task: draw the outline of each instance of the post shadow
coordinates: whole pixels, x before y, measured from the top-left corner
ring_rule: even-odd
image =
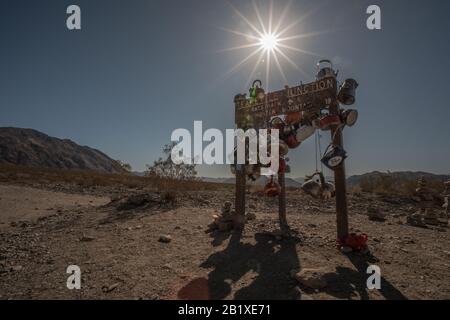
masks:
[[[371,255],[370,256],[351,254],[346,255],[350,261],[355,267],[358,271],[359,274],[363,275],[364,279],[363,286],[364,286],[363,291],[367,290],[366,283],[367,278],[370,274],[367,274],[367,269],[372,263],[376,265],[377,258]],[[378,291],[388,300],[408,300],[408,298],[401,293],[401,291],[388,281],[385,277],[381,276],[381,289]],[[380,273],[383,274],[383,272]]]
[[[215,253],[208,257],[206,261],[200,265],[205,268],[214,267],[208,276],[208,284],[210,299],[225,299],[232,291],[231,285],[237,282],[250,271],[254,271],[257,275],[252,279],[251,283],[236,291],[234,298],[239,300],[258,299],[290,299],[297,298],[298,293],[295,293],[296,281],[290,278],[290,271],[293,269],[300,269],[300,265],[296,250],[296,244],[299,239],[294,237],[278,241],[271,235],[263,233],[259,233],[255,235],[256,244],[241,243],[240,239],[242,234],[240,231],[235,231],[231,235],[227,248],[220,252]]]

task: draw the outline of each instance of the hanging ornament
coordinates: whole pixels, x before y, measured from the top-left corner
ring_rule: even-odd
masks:
[[[340,102],[345,105],[351,105],[355,103],[356,90],[359,85],[354,79],[346,79],[342,85],[339,90],[338,97],[339,102]]]
[[[309,180],[308,180],[302,184],[301,189],[306,193],[311,196],[318,199],[321,194],[321,188],[319,182],[318,182],[311,177],[309,177]]]
[[[326,200],[328,200],[335,196],[335,189],[334,184],[330,182],[326,182],[322,171],[317,171],[312,175],[306,177],[307,181],[301,185],[302,190],[309,195],[315,198],[320,198]],[[318,180],[314,179],[315,176],[318,176]]]
[[[286,117],[285,121],[287,125],[291,125],[300,123],[301,119],[302,121],[302,116],[301,112],[292,112],[287,114],[286,113]]]
[[[316,129],[312,126],[308,125],[303,125],[305,126],[301,126],[297,131],[296,138],[296,140],[300,143],[306,140],[314,134]]]
[[[275,182],[273,181],[273,177],[271,177],[269,181],[264,188],[264,192],[266,196],[271,197],[275,197],[279,195],[280,190],[279,185]]]
[[[265,92],[263,88],[262,89],[262,84],[261,80],[255,80],[253,83],[251,88],[249,89],[250,103],[254,103],[263,101],[265,97]]]
[[[270,128],[274,129],[283,130],[286,124],[284,120],[281,116],[274,116],[270,121]]]
[[[301,142],[298,141],[296,135],[292,134],[293,135],[289,135],[285,140],[285,141],[289,148],[294,149],[300,146]]]
[[[335,186],[333,183],[329,182],[325,182],[325,183],[321,185],[321,198],[325,200],[328,200],[334,197],[335,195]]]
[[[350,127],[354,125],[357,121],[358,117],[358,111],[353,109],[347,109],[349,110],[344,110],[341,114],[341,121]]]
[[[321,130],[330,130],[331,126],[341,124],[341,120],[339,116],[337,115],[325,115],[320,118],[319,126]]]
[[[331,143],[327,148],[321,160],[322,163],[330,169],[333,170],[337,167],[347,158],[347,154],[345,150],[341,147],[337,145]]]

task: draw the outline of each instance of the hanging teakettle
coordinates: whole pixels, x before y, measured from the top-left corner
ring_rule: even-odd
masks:
[[[325,178],[322,172],[317,172],[311,176],[307,176],[306,179],[307,180],[302,186],[302,190],[309,195],[315,198],[321,198],[325,200],[328,200],[335,196],[335,188],[333,183],[325,181]],[[315,175],[319,177],[319,182],[314,179]]]
[[[337,167],[347,158],[347,154],[345,150],[341,147],[339,146],[334,144],[330,144],[327,148],[321,160],[322,163],[327,167],[332,170]]]
[[[320,183],[312,179],[310,179],[308,180],[302,184],[301,189],[306,193],[311,196],[315,198],[317,198],[320,196],[321,192]]]
[[[294,149],[300,146],[301,142],[298,141],[296,135],[292,135],[294,134],[287,136],[285,140],[284,140],[288,146],[289,148]]]
[[[339,116],[337,115],[325,115],[320,118],[319,126],[321,130],[329,130],[333,125],[337,125],[341,124],[341,120]]]
[[[342,104],[347,105],[351,105],[355,103],[356,90],[359,85],[358,84],[355,79],[346,79],[340,88],[338,95],[338,99]]]
[[[273,177],[271,177],[268,183],[265,185],[264,190],[265,195],[269,197],[277,197],[280,191],[279,185],[275,182],[273,181]]]
[[[312,126],[308,125],[304,125],[298,128],[296,136],[297,141],[301,143],[310,137],[314,134],[316,129]]]
[[[347,109],[349,110],[344,110],[341,114],[341,121],[350,127],[354,125],[357,121],[358,117],[358,111],[353,109]]]
[[[291,125],[300,123],[302,116],[301,112],[293,112],[286,114],[286,116],[285,121],[287,125]]]
[[[265,92],[263,88],[262,89],[262,84],[261,80],[255,80],[252,85],[252,86],[249,90],[250,102],[253,103],[264,100],[265,96]]]

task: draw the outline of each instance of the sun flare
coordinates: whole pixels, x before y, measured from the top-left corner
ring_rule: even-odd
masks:
[[[279,40],[277,36],[273,34],[264,34],[260,39],[260,44],[263,49],[267,51],[267,50],[270,51],[277,49],[278,42]]]
[[[265,85],[267,90],[271,77],[270,72],[272,68],[271,63],[275,66],[286,84],[289,82],[283,69],[283,62],[288,65],[288,68],[292,68],[298,71],[305,77],[311,76],[306,72],[292,59],[288,53],[303,54],[311,55],[319,58],[323,58],[323,56],[314,52],[304,50],[290,43],[293,41],[315,36],[326,32],[317,32],[298,34],[287,34],[291,31],[313,13],[317,8],[305,13],[294,21],[289,22],[287,17],[292,1],[289,1],[279,17],[276,24],[273,18],[274,4],[274,0],[269,0],[270,5],[267,19],[265,22],[255,1],[252,0],[256,23],[254,23],[230,3],[228,3],[234,11],[251,30],[251,33],[246,33],[239,30],[235,30],[224,28],[219,28],[225,31],[251,41],[235,47],[222,49],[221,52],[228,52],[242,49],[255,48],[249,54],[230,69],[225,75],[226,77],[233,73],[238,71],[243,65],[251,61],[255,61],[254,67],[248,78],[247,85],[252,81],[260,66],[265,65]]]

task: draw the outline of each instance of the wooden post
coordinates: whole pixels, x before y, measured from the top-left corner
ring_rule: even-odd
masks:
[[[235,199],[235,212],[233,224],[234,224],[234,228],[239,230],[243,228],[245,223],[245,205],[246,181],[245,170],[244,165],[236,165],[236,176]]]
[[[289,227],[288,224],[286,216],[286,202],[285,181],[285,174],[283,173],[279,173],[278,176],[278,183],[280,188],[280,192],[278,197],[279,199],[279,215],[280,229],[283,231],[287,231]]]
[[[337,231],[337,235],[338,239],[342,239],[348,236],[348,214],[347,205],[346,184],[345,161],[334,170],[334,175],[336,194],[336,211]],[[343,148],[343,137],[341,128],[338,126],[333,126],[331,129],[331,136],[333,140],[333,143]],[[335,104],[329,107],[332,114],[336,114],[339,112],[339,108],[338,104]]]

